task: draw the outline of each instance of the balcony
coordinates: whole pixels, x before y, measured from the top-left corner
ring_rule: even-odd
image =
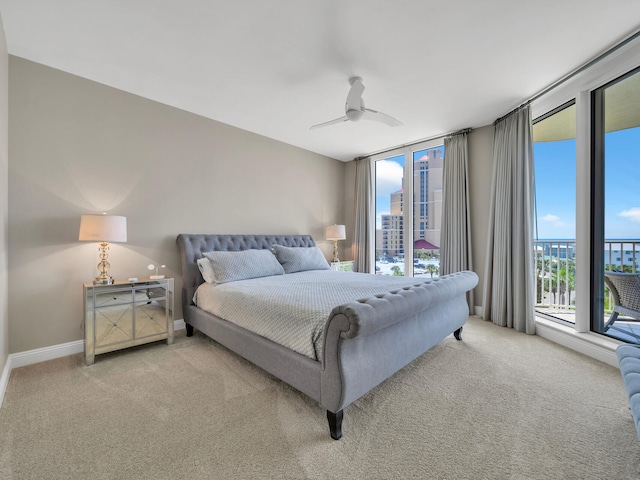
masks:
[[[555,240],[534,240],[534,259],[536,271],[535,299],[536,303],[536,312],[569,323],[575,323],[575,278],[576,274],[575,259],[576,240]],[[631,272],[640,272],[640,240],[617,239],[605,240],[605,270]],[[624,318],[620,318],[607,330],[606,335],[626,342],[640,343],[640,322],[625,322]],[[604,321],[609,318],[613,302],[609,292],[605,287],[605,293],[603,317]]]

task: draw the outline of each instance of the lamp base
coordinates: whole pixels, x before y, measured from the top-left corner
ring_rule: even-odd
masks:
[[[151,275],[149,278],[153,280],[162,279],[166,277],[163,275]]]
[[[103,278],[99,277],[96,277],[96,278],[93,282],[94,285],[109,285],[113,284],[114,281],[112,277]]]

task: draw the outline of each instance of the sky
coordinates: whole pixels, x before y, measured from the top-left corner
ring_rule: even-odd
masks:
[[[534,143],[534,151],[538,239],[575,239],[576,174],[575,139],[556,142],[544,142]],[[640,127],[605,134],[605,239],[640,239],[640,139]]]
[[[381,229],[381,215],[390,213],[390,194],[397,191],[402,188],[402,183],[404,163],[404,155],[400,155],[375,162],[376,194],[376,229]]]

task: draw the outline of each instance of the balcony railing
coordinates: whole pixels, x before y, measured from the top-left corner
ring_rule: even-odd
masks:
[[[575,287],[576,269],[575,262],[576,240],[534,240],[534,257],[536,273],[536,284],[535,288],[536,310],[541,313],[546,313],[570,321],[575,311]],[[604,249],[605,270],[611,270],[631,272],[640,271],[640,240],[616,239],[605,240]],[[610,314],[609,308],[611,304],[608,291],[605,289],[605,314]]]

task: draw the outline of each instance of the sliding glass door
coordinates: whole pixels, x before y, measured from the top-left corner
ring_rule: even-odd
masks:
[[[535,120],[533,130],[536,197],[536,216],[534,246],[534,255],[536,272],[536,312],[566,322],[575,323],[576,283],[577,272],[575,254],[577,246],[576,239],[576,106],[574,101],[570,101]]]
[[[592,232],[594,281],[592,286],[594,302],[591,320],[591,330],[628,342],[640,343],[640,325],[638,318],[640,311],[634,313],[635,303],[640,304],[640,287],[633,287],[637,283],[629,274],[640,272],[640,71],[636,70],[593,91],[593,157],[592,170],[594,202],[592,206],[593,226]],[[616,306],[627,308],[618,316],[611,317]],[[617,272],[628,274],[623,276],[609,275]],[[622,283],[614,285],[616,278],[622,279]]]

